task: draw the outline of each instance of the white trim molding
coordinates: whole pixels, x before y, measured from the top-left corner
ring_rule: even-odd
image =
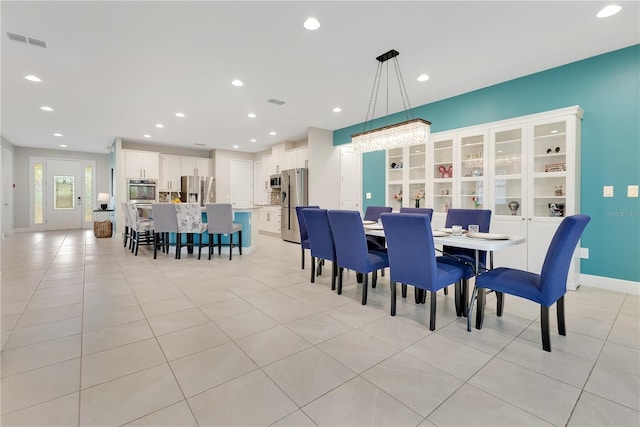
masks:
[[[582,274],[580,276],[582,286],[604,289],[636,295],[640,295],[640,282],[634,281],[624,280],[606,277]]]

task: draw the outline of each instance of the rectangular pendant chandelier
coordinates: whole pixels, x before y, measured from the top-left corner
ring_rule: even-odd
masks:
[[[399,52],[395,50],[390,50],[376,58],[378,65],[363,131],[352,135],[352,143],[354,151],[362,153],[415,145],[424,144],[429,140],[431,122],[420,118],[413,118],[411,107],[397,59]],[[386,125],[379,128],[367,130],[367,125],[372,129],[382,72],[382,64],[392,58],[400,91],[400,96],[405,110],[406,120],[399,123]],[[387,89],[387,117],[389,116],[388,109],[388,86]],[[387,83],[389,73],[387,70]]]
[[[355,151],[361,153],[374,151],[385,150],[393,148],[423,144],[429,140],[431,122],[418,118],[352,135],[352,144]]]

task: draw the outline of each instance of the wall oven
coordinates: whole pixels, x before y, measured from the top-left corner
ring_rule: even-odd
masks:
[[[129,179],[127,186],[127,197],[129,202],[134,203],[154,203],[157,199],[157,181],[152,179]]]

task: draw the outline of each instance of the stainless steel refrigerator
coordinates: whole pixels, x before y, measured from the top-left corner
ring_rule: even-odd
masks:
[[[206,176],[181,176],[181,201],[184,203],[198,203],[202,206],[208,203],[215,203],[215,178]]]
[[[300,243],[300,232],[295,208],[298,206],[304,206],[308,205],[308,169],[304,168],[292,169],[281,171],[281,204],[282,208],[281,219],[281,236],[283,240],[298,243]]]

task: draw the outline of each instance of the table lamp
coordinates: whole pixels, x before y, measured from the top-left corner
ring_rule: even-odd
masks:
[[[108,193],[99,193],[97,201],[100,203],[100,207],[102,210],[106,210],[108,206],[109,198],[109,197]]]

